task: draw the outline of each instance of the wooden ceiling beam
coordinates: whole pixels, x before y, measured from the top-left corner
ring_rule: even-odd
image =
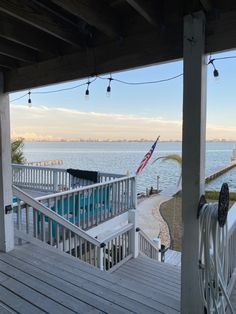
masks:
[[[41,7],[36,5],[35,3],[24,0],[0,0],[0,11],[8,14],[16,18],[45,32],[60,39],[61,40],[78,47],[84,44],[85,37],[78,29],[69,25],[59,18],[49,13]]]
[[[30,49],[2,38],[1,40],[0,38],[0,54],[22,61],[30,63],[33,63],[37,61],[37,59],[38,53],[33,50]]]
[[[81,51],[77,53],[19,68],[15,70],[7,71],[5,75],[5,92],[11,92],[56,83],[83,78],[97,74],[109,73],[160,63],[172,61],[182,58],[183,54],[183,32],[182,34],[183,24],[181,19],[168,27],[163,34],[158,32],[154,29],[149,31],[143,30],[143,33],[138,32],[135,35],[126,37],[118,46],[117,41],[101,46]],[[222,13],[220,18],[208,18],[206,26],[206,53],[213,53],[225,50],[236,48],[236,11]]]
[[[73,0],[68,1],[60,0],[51,0],[52,2],[61,7],[65,10],[74,15],[75,15],[88,23],[88,24],[93,26],[103,33],[112,38],[120,37],[120,32],[118,23],[118,19],[116,15],[112,9],[106,4],[102,1],[92,0],[79,0],[81,1]]]
[[[155,27],[159,25],[157,15],[155,12],[154,7],[150,5],[150,3],[145,0],[125,0],[142,16],[143,16],[146,21]]]
[[[32,49],[43,52],[49,52],[53,54],[60,54],[61,47],[58,40],[51,36],[46,34],[43,32],[35,28],[33,28],[26,24],[13,18],[13,17],[9,16],[4,13],[0,12],[0,37],[7,39],[25,46]]]
[[[164,62],[173,58],[177,59],[181,57],[182,53],[182,45],[177,44],[181,39],[182,32],[180,26],[178,35],[168,34],[167,38],[160,38],[156,32],[140,34],[130,37],[124,39],[120,45],[115,42],[69,55],[42,62],[35,65],[23,67],[16,70],[8,71],[5,77],[5,87],[8,92],[36,87],[37,86],[47,85],[64,81],[85,78],[98,74],[109,73],[146,65],[151,63]]]

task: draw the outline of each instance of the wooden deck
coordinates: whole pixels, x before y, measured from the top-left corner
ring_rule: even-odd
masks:
[[[165,254],[165,263],[180,267],[181,265],[181,252],[176,251],[168,249],[166,253]]]
[[[178,268],[162,263],[154,262],[150,259],[141,257],[133,259],[126,263],[114,273],[105,273],[62,252],[58,253],[54,248],[47,249],[27,243],[17,247],[9,253],[0,253],[0,313],[44,313],[110,313],[180,313],[180,272]]]

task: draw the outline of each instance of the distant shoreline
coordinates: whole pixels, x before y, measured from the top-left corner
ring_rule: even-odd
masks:
[[[135,140],[131,140],[133,139],[127,140],[111,140],[109,139],[105,140],[87,139],[89,140],[75,139],[77,140],[69,139],[61,139],[45,140],[35,139],[37,140],[24,139],[25,142],[33,142],[37,143],[42,142],[54,143],[58,143],[62,142],[62,143],[66,142],[87,143],[85,142],[94,143],[128,143],[132,142],[133,143],[137,143],[154,142],[155,140],[156,139],[151,139],[143,140],[145,139]],[[206,140],[207,143],[236,143],[236,140],[222,140],[218,139],[220,140]],[[182,143],[182,141],[180,140],[160,140],[161,143]]]

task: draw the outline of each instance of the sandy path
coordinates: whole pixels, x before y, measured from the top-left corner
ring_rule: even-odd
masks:
[[[152,239],[156,237],[160,234],[162,244],[168,245],[169,243],[169,235],[168,228],[161,215],[160,216],[159,208],[162,202],[166,201],[172,197],[161,195],[154,195],[140,201],[137,208],[137,218],[138,226]]]

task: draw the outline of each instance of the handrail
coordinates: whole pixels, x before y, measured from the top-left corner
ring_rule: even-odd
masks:
[[[160,261],[161,261],[160,246],[159,246],[152,241],[151,238],[140,229],[138,227],[139,235],[139,251],[141,252],[150,258]]]
[[[64,196],[70,194],[74,192],[80,192],[87,191],[89,187],[90,188],[98,188],[110,183],[118,183],[124,180],[125,179],[135,179],[136,176],[130,176],[128,177],[124,177],[112,180],[112,182],[106,182],[98,183],[86,186],[73,189],[68,190],[66,191],[58,192],[50,194],[44,195],[45,196],[40,196],[36,198],[35,199],[39,201],[45,200],[50,198],[60,196]]]
[[[111,236],[107,237],[102,240],[101,239],[101,243],[106,243],[117,237],[122,234],[132,229],[133,228],[133,224],[132,223],[128,223],[128,224],[120,228],[114,232]]]
[[[75,234],[79,236],[93,244],[98,246],[102,243],[101,242],[92,237],[85,232],[80,228],[70,222],[60,215],[36,200],[30,197],[29,195],[13,185],[13,187],[12,185],[14,195],[22,200],[28,205],[36,209],[49,218],[53,220],[59,224],[73,232]]]
[[[34,199],[29,195],[21,190],[20,188],[13,186],[13,192],[17,200],[17,205],[14,206],[14,218],[16,216],[16,225],[19,235],[23,232],[30,240],[30,238],[39,240],[80,259],[94,266],[98,267],[102,270],[109,270],[114,266],[118,267],[122,263],[124,263],[127,259],[132,257],[131,238],[134,226],[133,224],[128,224],[115,231],[111,236],[107,237],[101,241],[94,238],[80,228],[63,217],[63,216],[52,210],[40,202]],[[21,244],[21,236],[18,237],[19,244]]]
[[[49,207],[62,215],[66,215],[67,219],[79,226],[82,230],[87,230],[113,218],[114,217],[126,212],[130,209],[136,209],[136,176],[131,177],[125,177],[101,183],[94,184],[89,186],[76,188],[70,190],[42,196],[36,198],[36,200],[44,203]]]
[[[30,189],[49,192],[57,192],[65,190],[70,190],[76,187],[89,186],[93,186],[94,184],[90,179],[77,178],[69,174],[65,168],[58,168],[37,166],[21,165],[16,164],[12,164],[12,176],[13,184],[19,187],[29,188]],[[126,175],[98,172],[98,181],[104,184],[112,181],[118,178],[124,178]]]

